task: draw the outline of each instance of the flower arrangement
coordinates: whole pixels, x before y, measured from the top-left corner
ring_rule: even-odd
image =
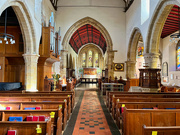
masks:
[[[54,87],[53,91],[56,91],[56,82],[59,80],[60,76],[59,74],[56,74],[56,72],[51,74],[53,75],[52,76],[54,80]]]

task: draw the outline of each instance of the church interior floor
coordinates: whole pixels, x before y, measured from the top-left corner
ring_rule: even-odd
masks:
[[[96,88],[92,89],[88,89],[87,86],[85,87],[89,90],[75,90],[76,98],[76,105],[74,109],[70,119],[66,128],[63,135],[84,135],[88,134],[105,135],[120,135],[119,129],[118,128],[114,122],[105,104],[104,105],[104,101],[103,97],[95,85],[91,86],[89,85],[88,87],[94,87]],[[85,86],[81,85],[80,88],[82,88]]]

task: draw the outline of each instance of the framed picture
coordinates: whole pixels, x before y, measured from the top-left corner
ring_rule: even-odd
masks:
[[[114,67],[113,65],[114,69],[114,71],[118,71],[123,72],[124,70],[124,63],[114,63]]]
[[[168,76],[168,63],[166,62],[165,61],[162,65],[162,76]]]

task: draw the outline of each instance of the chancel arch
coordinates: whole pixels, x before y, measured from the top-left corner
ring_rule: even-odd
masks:
[[[67,50],[69,45],[75,44],[76,47],[72,49],[77,53],[79,49],[80,49],[82,44],[84,45],[90,43],[91,43],[95,44],[99,46],[100,45],[103,52],[108,55],[107,66],[109,72],[109,76],[113,76],[114,72],[111,66],[113,62],[114,58],[113,46],[111,38],[108,32],[102,24],[92,18],[88,17],[86,17],[82,19],[73,24],[68,30],[65,35],[62,42],[62,47],[63,45],[64,50]],[[84,39],[77,41],[72,41],[77,37],[78,39],[79,37],[79,31],[81,27],[85,27],[88,31],[83,37],[89,37],[89,39],[87,39],[87,42],[84,42]],[[65,75],[65,71],[61,70],[61,74]],[[98,34],[96,35],[91,36],[93,33],[90,32],[94,32],[94,34]],[[94,39],[90,38],[93,37],[94,37]],[[75,38],[71,38],[74,37],[76,37]],[[109,53],[106,53],[107,52]]]

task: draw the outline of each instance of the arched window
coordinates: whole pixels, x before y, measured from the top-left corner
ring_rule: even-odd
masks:
[[[91,67],[93,66],[92,59],[92,51],[89,51],[89,59],[88,66]]]
[[[87,54],[83,53],[82,60],[82,67],[85,67],[86,63],[86,55]]]
[[[177,55],[176,59],[177,67],[176,65],[177,70],[180,70],[180,42],[178,42],[176,49],[177,53],[176,51]]]
[[[95,55],[95,67],[99,67],[99,57],[97,52]]]

